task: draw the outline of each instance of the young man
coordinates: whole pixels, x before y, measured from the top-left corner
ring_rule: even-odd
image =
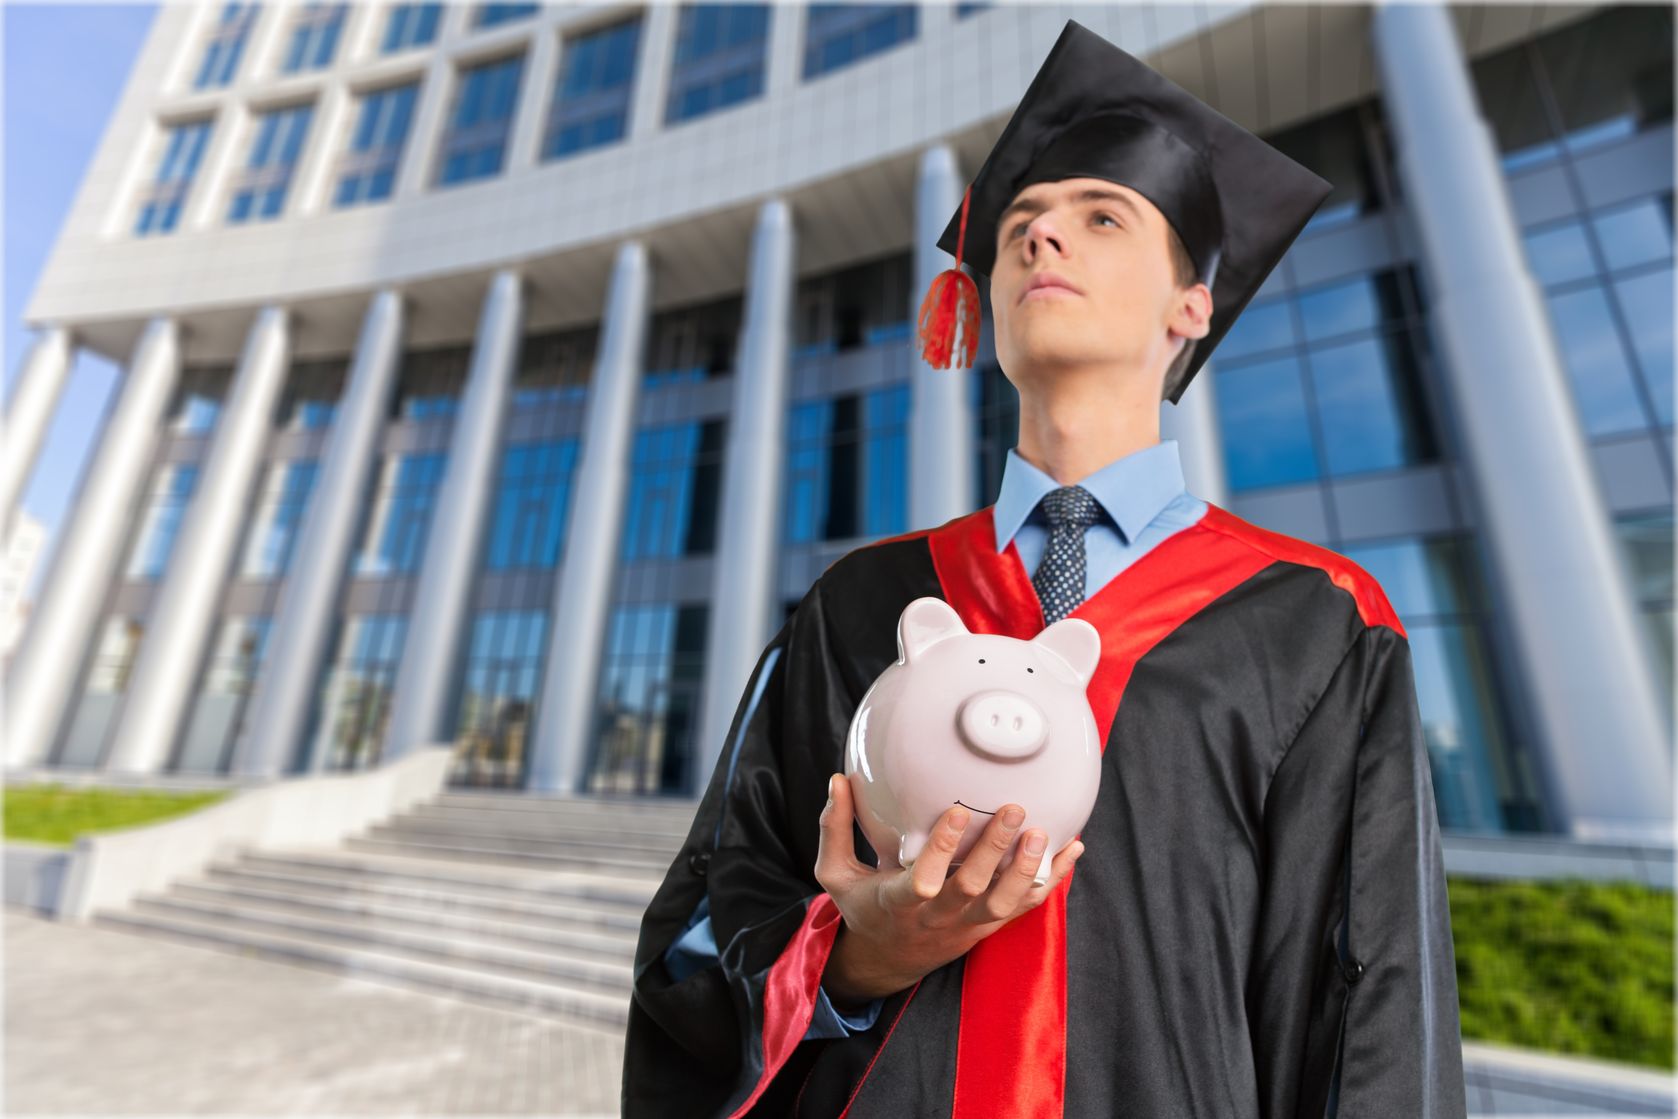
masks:
[[[1158,441],[1159,400],[1175,400],[1324,197],[1329,186],[1076,22],[1069,21],[939,244],[988,276],[998,360],[1021,396],[1020,436],[994,507],[850,552],[824,572],[758,662],[687,841],[643,919],[623,1071],[624,1116],[1208,1117],[1465,1116],[1454,962],[1435,807],[1404,630],[1377,582],[1343,556],[1254,526],[1184,491],[1174,442]],[[924,594],[948,600],[971,630],[1030,638],[1069,612],[1100,630],[1103,657],[1087,692],[1098,726],[1108,728],[1097,805],[1081,836],[1056,854],[1033,849],[1030,823],[951,807],[913,868],[882,872],[861,838],[843,771],[843,739],[862,693],[895,657],[900,611]],[[972,855],[951,873],[948,861],[965,826],[983,830]],[[1006,874],[995,873],[1001,854],[1018,839],[1023,852]]]

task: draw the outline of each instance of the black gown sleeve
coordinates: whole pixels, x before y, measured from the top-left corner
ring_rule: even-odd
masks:
[[[856,703],[830,639],[820,578],[761,655],[744,689],[732,725],[684,843],[643,916],[633,969],[633,990],[625,1039],[621,1102],[625,1119],[745,1115],[771,1105],[764,1094],[810,1027],[821,978],[841,917],[814,875],[828,775],[843,770],[843,744]],[[665,955],[705,899],[719,957],[677,980],[666,966]]]
[[[1441,843],[1427,747],[1421,725],[1408,640],[1385,624],[1367,626],[1357,637],[1277,766],[1264,802],[1262,849],[1263,894],[1245,1001],[1265,1119],[1396,1116],[1461,1119],[1466,1115],[1457,984]]]

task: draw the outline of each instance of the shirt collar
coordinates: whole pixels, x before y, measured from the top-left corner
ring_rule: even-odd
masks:
[[[1167,439],[1120,457],[1076,483],[1088,490],[1119,529],[1128,545],[1185,489],[1180,462],[1178,440]],[[1060,487],[1059,482],[1021,457],[1015,448],[1008,449],[999,496],[993,510],[997,552],[1002,553],[1045,495]]]

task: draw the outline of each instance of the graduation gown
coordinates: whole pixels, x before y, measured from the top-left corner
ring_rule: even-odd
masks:
[[[931,594],[951,603],[971,631],[1030,638],[1045,628],[1043,612],[1014,544],[996,553],[991,508],[851,551],[826,569],[758,660],[685,843],[645,913],[637,948],[623,1068],[624,1117],[772,1116],[1231,1119],[1465,1117],[1453,946],[1435,804],[1405,630],[1378,583],[1355,563],[1327,549],[1262,529],[1208,502],[1205,514],[1127,567],[1072,612],[1099,628],[1103,657],[1087,692],[1099,726],[1107,727],[1097,804],[1082,834],[1087,851],[1051,898],[885,1002],[873,1027],[844,1038],[803,1040],[841,916],[814,876],[827,777],[842,770],[846,729],[864,692],[897,655],[896,620],[909,601]],[[705,902],[720,953],[712,964],[674,982],[662,957]],[[858,858],[877,862],[858,828]]]

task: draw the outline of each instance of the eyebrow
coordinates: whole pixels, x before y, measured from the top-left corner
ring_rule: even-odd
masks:
[[[1134,202],[1124,195],[1113,191],[1097,188],[1085,188],[1072,197],[1072,202],[1081,203],[1096,201],[1108,201],[1116,203],[1127,209],[1134,220],[1141,224],[1143,216]],[[1007,229],[1011,218],[1017,214],[1037,214],[1048,207],[1040,198],[1017,200],[1003,211],[997,226],[999,233]]]

